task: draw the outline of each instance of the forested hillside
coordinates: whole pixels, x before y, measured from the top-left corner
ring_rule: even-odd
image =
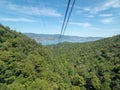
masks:
[[[57,69],[59,68],[59,70],[56,70],[57,72],[61,74],[61,68],[60,68],[58,67],[63,66],[64,72],[61,76],[63,75],[65,81],[68,82],[68,80],[74,89],[75,90],[85,90],[85,88],[88,90],[120,90],[120,35],[109,38],[105,39],[104,39],[94,42],[80,44],[78,43],[72,43],[74,44],[68,43],[63,43],[56,46],[50,48],[54,48],[54,50],[53,54],[57,61],[56,62],[55,68],[57,65]],[[59,65],[58,63],[59,61]]]
[[[48,78],[44,75],[47,75],[46,72],[52,72],[48,69],[51,67],[49,63],[51,63],[50,53],[47,49],[43,47],[39,44],[38,44],[33,40],[25,36],[20,33],[18,33],[15,31],[10,30],[10,28],[9,27],[5,27],[1,25],[0,26],[0,90],[37,90],[45,90],[50,86],[52,85],[49,85],[54,83],[49,83],[52,81],[46,81],[48,80],[44,78]]]
[[[84,43],[62,43],[57,45],[43,46],[35,42],[35,40],[31,39],[26,36],[22,34],[12,30],[11,31],[9,27],[6,27],[2,25],[0,25],[0,90],[120,90],[120,35],[100,40],[94,42]]]

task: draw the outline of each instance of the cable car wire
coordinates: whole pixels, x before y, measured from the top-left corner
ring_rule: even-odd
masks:
[[[69,0],[67,6],[66,12],[65,13],[64,20],[62,25],[61,32],[59,37],[59,41],[58,41],[59,43],[62,36],[63,31],[66,20],[68,12],[70,5],[71,0]]]
[[[69,14],[67,21],[65,25],[65,27],[63,31],[63,35],[62,36],[64,36],[65,32],[66,29],[71,15],[75,2],[75,0],[74,0],[71,8]],[[63,38],[64,37],[62,37],[62,38]]]
[[[70,11],[69,10],[70,6],[71,0],[69,0],[68,3],[65,15],[64,19],[61,30],[60,36],[58,42],[59,44],[60,42],[60,41],[63,37],[66,29],[71,15],[75,2],[75,0],[73,1]],[[69,11],[69,14],[68,12]],[[67,18],[67,16],[68,16],[68,17]]]

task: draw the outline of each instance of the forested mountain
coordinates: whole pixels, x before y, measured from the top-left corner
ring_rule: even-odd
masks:
[[[57,44],[58,42],[58,40],[60,36],[59,34],[42,34],[28,33],[23,33],[26,35],[31,38],[36,40],[37,42],[43,44],[41,45],[46,45]],[[102,37],[87,37],[73,36],[64,35],[62,38],[61,42],[74,42],[72,43],[79,42],[87,42],[94,41],[104,38]]]
[[[120,35],[100,40],[94,42],[82,43],[61,43],[57,45],[42,46],[42,45],[37,43],[35,40],[31,39],[26,36],[22,34],[12,30],[11,31],[9,27],[6,27],[2,25],[0,25],[0,90],[120,90]]]

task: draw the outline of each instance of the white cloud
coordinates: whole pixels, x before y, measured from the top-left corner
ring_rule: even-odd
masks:
[[[88,28],[92,26],[91,24],[87,22],[83,23],[75,22],[69,22],[69,24],[74,25],[81,26],[85,28]]]
[[[24,18],[10,18],[0,17],[0,21],[4,21],[17,22],[37,22],[35,21],[30,19]]]
[[[3,1],[5,0],[2,1],[0,0],[0,6],[6,9],[12,10],[12,13],[14,11],[15,12],[29,15],[43,16],[47,16],[60,17],[62,16],[56,9],[48,7],[42,6],[44,7],[39,7],[37,6],[35,7],[27,5],[26,6],[14,4],[8,1]],[[3,7],[6,6],[7,5],[7,7]]]
[[[82,25],[87,28],[92,26],[91,25],[90,23],[89,23],[83,23]]]
[[[43,7],[45,8],[32,7],[31,5],[31,7],[27,6],[20,6],[11,4],[7,6],[9,7],[9,9],[22,13],[30,15],[38,15],[42,16],[40,15],[45,16],[52,16],[59,17],[62,15],[55,10],[56,9],[47,8]]]
[[[95,7],[92,9],[92,13],[97,13],[102,11],[107,10],[111,8],[120,8],[120,1],[118,0],[106,0],[105,2],[100,5],[102,6]]]
[[[76,12],[78,13],[81,12],[79,13],[84,12],[89,12],[93,14],[96,14],[102,11],[109,10],[107,9],[114,8],[120,8],[120,0],[104,0],[104,1],[100,3],[95,5],[96,6],[90,6],[82,8],[78,8],[80,9]]]
[[[87,15],[88,18],[94,18],[96,16],[92,15]]]
[[[91,8],[90,7],[86,7],[82,9],[85,11],[91,11]]]
[[[113,15],[111,14],[101,14],[98,16],[105,17],[109,17]]]
[[[77,9],[76,13],[79,14],[85,11],[86,12],[91,12],[91,8],[90,7],[86,7],[82,8],[81,7],[77,7],[78,11]]]
[[[107,19],[103,19],[100,21],[104,24],[109,24],[113,22],[113,19],[111,18],[105,18]]]

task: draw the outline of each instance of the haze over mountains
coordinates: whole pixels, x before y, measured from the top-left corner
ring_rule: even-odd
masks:
[[[28,33],[23,33],[26,35],[31,38],[35,39],[38,43],[42,43],[42,45],[56,44],[58,43],[58,40],[60,35],[58,34],[42,34]],[[87,42],[94,41],[104,38],[102,37],[86,37],[74,36],[64,35],[61,40],[61,42],[73,42],[71,43],[78,42]]]

